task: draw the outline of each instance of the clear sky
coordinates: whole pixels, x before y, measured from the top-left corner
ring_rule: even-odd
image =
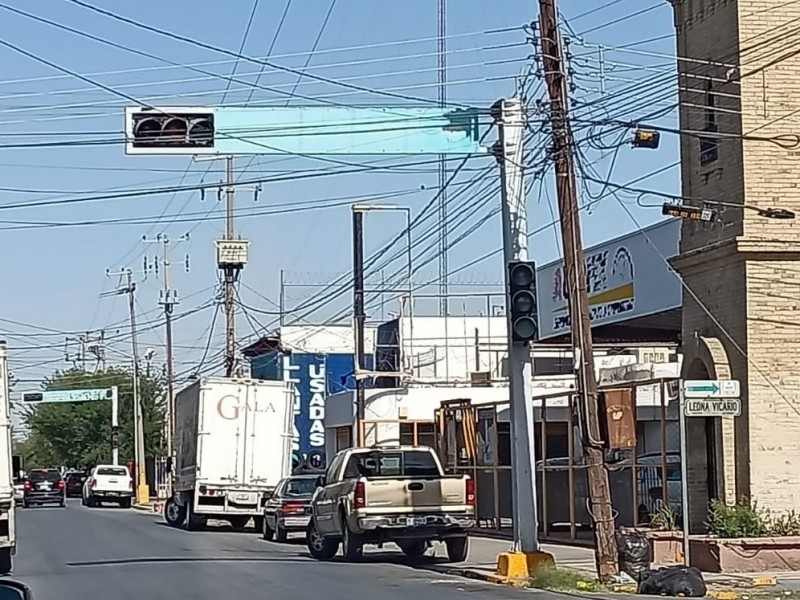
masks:
[[[70,200],[97,194],[220,181],[222,161],[193,163],[188,157],[126,157],[121,142],[123,107],[132,103],[87,80],[155,105],[285,104],[285,98],[251,84],[352,104],[401,104],[369,90],[381,89],[420,98],[436,99],[436,1],[338,0],[292,1],[279,30],[286,0],[252,0],[92,1],[107,11],[248,56],[270,56],[273,62],[365,88],[361,92],[259,66],[103,16],[67,0],[0,0],[0,163],[0,254],[4,285],[0,307],[0,330],[11,346],[13,373],[27,390],[55,368],[64,368],[65,336],[105,328],[109,363],[128,361],[127,308],[124,297],[100,297],[119,283],[105,271],[131,267],[139,284],[137,298],[143,349],[154,348],[156,364],[163,360],[163,333],[157,325],[159,276],[143,273],[145,258],[154,256],[159,246],[141,241],[162,232],[174,239],[190,232],[190,241],[172,245],[172,281],[182,300],[176,313],[193,312],[175,324],[178,374],[186,374],[200,361],[210,338],[205,366],[219,364],[224,320],[218,317],[210,339],[216,278],[213,241],[222,235],[224,224],[216,192],[181,192],[83,202]],[[598,119],[645,120],[675,127],[674,40],[670,5],[664,0],[561,0],[565,32],[570,39],[573,102],[584,175],[623,184],[663,169],[635,185],[675,194],[679,178],[677,137],[664,133],[659,151],[635,150],[619,143],[621,128],[597,126]],[[252,242],[250,263],[244,272],[240,294],[249,316],[239,315],[236,329],[242,339],[275,325],[281,268],[290,282],[326,284],[350,269],[350,212],[342,201],[388,197],[418,213],[432,199],[438,180],[434,163],[403,168],[396,166],[429,158],[339,157],[353,163],[386,166],[386,170],[264,183],[256,201],[252,187],[237,191],[237,232]],[[448,5],[448,101],[485,107],[514,91],[514,80],[537,55],[521,27],[538,17],[535,1],[449,0]],[[499,198],[477,193],[496,183],[497,171],[488,157],[470,159],[451,187],[452,240],[474,229],[449,252],[451,271],[500,246]],[[584,240],[589,245],[637,229],[619,202],[625,202],[641,226],[659,220],[659,198],[609,194],[614,188],[586,180],[582,189]],[[534,173],[542,167],[540,151],[530,161],[529,230],[542,230],[532,238],[531,251],[538,261],[558,258],[552,174],[540,185]],[[322,159],[258,157],[237,159],[237,178],[265,178],[345,168]],[[400,214],[367,216],[367,255],[403,230]],[[460,285],[501,282],[502,264],[496,255],[452,276]],[[430,219],[415,229],[415,261],[433,257],[436,249]],[[350,291],[307,317],[319,322],[346,309]],[[286,296],[287,309],[307,301],[319,288],[291,287]],[[127,51],[10,11],[10,7],[111,42]],[[530,148],[541,148],[540,115],[532,115]],[[414,276],[419,282],[437,278],[436,259]],[[403,247],[397,244],[398,260],[383,269],[384,278],[403,268]],[[85,77],[69,76],[25,52]],[[189,65],[218,75],[214,77],[169,64]],[[544,97],[534,77],[531,98]],[[52,200],[61,202],[29,207],[9,207]],[[226,81],[233,68],[240,83]],[[300,210],[319,202],[319,210]]]

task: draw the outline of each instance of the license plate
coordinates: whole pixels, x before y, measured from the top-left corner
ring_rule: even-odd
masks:
[[[37,486],[39,490],[49,490],[51,486],[49,483],[42,483]]]
[[[414,527],[423,526],[426,524],[426,519],[423,517],[407,517],[406,520],[406,525],[410,527]]]

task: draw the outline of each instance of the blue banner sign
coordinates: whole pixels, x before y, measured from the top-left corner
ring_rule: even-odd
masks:
[[[354,354],[332,354],[292,353],[285,358],[284,367],[284,377],[295,384],[297,392],[295,405],[294,436],[293,451],[308,467],[323,470],[326,466],[325,451],[325,405],[329,395],[355,388],[355,381],[352,376],[354,368]]]

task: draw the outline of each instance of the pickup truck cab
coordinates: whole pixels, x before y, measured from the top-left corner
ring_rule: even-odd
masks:
[[[467,475],[446,476],[436,455],[431,448],[420,446],[384,446],[369,448],[352,448],[339,452],[332,460],[324,476],[318,478],[316,491],[311,501],[311,518],[307,531],[307,543],[310,554],[318,560],[328,560],[334,556],[341,543],[346,561],[360,560],[365,544],[396,543],[407,556],[416,557],[423,555],[434,541],[444,541],[450,563],[466,560],[469,546],[468,529],[475,525],[475,498],[474,481]]]
[[[131,508],[133,493],[133,480],[126,466],[118,465],[98,465],[91,472],[83,484],[82,497],[82,503],[86,506],[95,507],[105,502],[113,502],[124,508]]]

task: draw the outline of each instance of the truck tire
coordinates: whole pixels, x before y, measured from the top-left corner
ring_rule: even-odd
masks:
[[[356,562],[360,561],[363,555],[363,544],[364,546],[363,536],[353,533],[350,529],[343,514],[341,517],[342,523],[342,547],[345,560],[349,562]]]
[[[13,569],[12,550],[10,547],[0,548],[0,574],[4,575],[11,573]]]
[[[336,540],[324,537],[320,535],[316,528],[312,517],[312,519],[308,526],[306,533],[306,537],[307,547],[311,556],[317,560],[326,561],[332,559],[337,553],[339,544]]]
[[[255,516],[257,517],[253,517],[254,529],[258,532],[262,532],[263,528],[263,524],[264,518],[263,516]]]
[[[207,521],[206,517],[196,515],[194,511],[193,503],[189,502],[186,509],[187,512],[187,516],[185,520],[185,529],[188,531],[203,531],[206,527]]]
[[[463,562],[467,559],[469,551],[469,536],[459,537],[447,538],[445,541],[448,562]]]
[[[412,541],[406,541],[398,543],[398,544],[405,555],[411,558],[418,558],[424,555],[428,548],[428,542],[425,540],[414,540]]]
[[[124,509],[130,509],[132,505],[132,499],[130,498],[122,498],[120,502],[120,507]]]
[[[232,516],[228,518],[229,522],[234,529],[242,529],[246,526],[250,519],[250,516]]]
[[[169,526],[177,528],[182,526],[186,518],[186,506],[180,506],[173,498],[169,498],[166,502],[164,512],[165,521]]]

